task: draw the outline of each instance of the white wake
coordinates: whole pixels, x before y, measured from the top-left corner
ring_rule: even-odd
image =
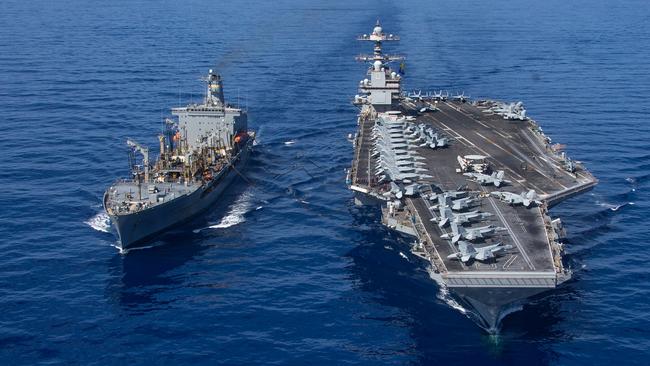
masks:
[[[629,202],[617,205],[611,204],[604,202],[597,202],[598,205],[602,207],[610,209],[612,211],[617,211],[623,207],[624,207],[628,205],[632,205],[636,204],[633,202]]]
[[[439,291],[436,297],[447,304],[447,305],[463,314],[467,315],[468,311],[451,296],[447,287],[444,283],[442,283],[436,279],[436,276],[440,276],[434,273],[432,267],[428,267],[427,270],[431,278],[438,283],[439,287]]]
[[[83,223],[88,225],[92,228],[96,230],[101,232],[110,233],[110,229],[111,225],[109,216],[104,212],[100,212],[88,220]]]
[[[245,214],[252,208],[253,198],[252,192],[248,190],[238,197],[224,217],[220,221],[220,222],[201,229],[192,230],[194,233],[198,233],[203,230],[210,229],[221,229],[234,226],[246,221]],[[258,210],[262,208],[261,205],[254,210]]]

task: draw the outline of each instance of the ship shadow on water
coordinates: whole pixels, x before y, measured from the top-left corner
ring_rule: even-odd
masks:
[[[371,299],[381,305],[399,310],[400,324],[407,327],[413,346],[404,351],[416,359],[415,364],[463,364],[471,359],[472,363],[501,365],[508,364],[547,365],[553,363],[557,356],[548,345],[566,340],[568,336],[557,325],[564,320],[561,310],[563,299],[575,297],[571,286],[564,286],[533,298],[522,309],[507,316],[503,321],[500,334],[489,335],[466,315],[449,305],[448,294],[441,295],[440,288],[427,272],[428,264],[408,251],[413,239],[389,230],[380,224],[380,213],[376,209],[368,207],[355,207],[351,209],[355,227],[360,228],[354,248],[345,255],[353,261],[350,271],[360,290],[372,294]]]
[[[109,261],[110,280],[107,286],[107,296],[120,307],[129,312],[144,312],[164,307],[166,303],[158,299],[157,295],[174,286],[179,285],[181,281],[168,274],[173,270],[182,266],[208,249],[208,245],[203,245],[199,239],[194,239],[190,236],[178,235],[176,245],[159,245],[141,250],[133,251],[126,255],[115,254]],[[173,236],[171,234],[168,239],[172,240]]]
[[[108,298],[121,308],[130,313],[142,313],[166,307],[169,302],[158,298],[160,294],[182,284],[183,279],[173,276],[173,271],[200,257],[209,249],[219,246],[221,238],[230,243],[232,242],[227,232],[209,229],[210,223],[221,218],[227,214],[228,210],[250,186],[241,179],[234,181],[230,189],[210,211],[171,230],[157,237],[150,243],[140,248],[132,249],[125,254],[117,252],[110,258],[108,266],[110,275],[110,279],[106,290]]]

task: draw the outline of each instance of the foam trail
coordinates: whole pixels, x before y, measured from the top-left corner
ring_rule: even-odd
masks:
[[[246,221],[244,216],[250,209],[252,205],[252,195],[251,191],[246,191],[235,201],[225,216],[218,223],[201,229],[193,230],[194,233],[198,233],[203,230],[210,229],[221,229],[230,227]],[[259,206],[254,209],[259,210],[263,206]]]
[[[259,128],[256,134],[255,139],[253,142],[253,146],[257,146],[262,144],[262,140],[261,138],[263,127],[262,127],[260,128]]]
[[[110,245],[119,250],[119,254],[124,255],[125,255],[132,251],[143,250],[153,248],[157,245],[140,246],[126,249],[125,249],[120,246],[116,243]]]
[[[617,206],[613,208],[611,208],[612,211],[616,211],[625,206],[629,205],[633,205],[636,203],[632,202],[628,202]]]
[[[110,229],[111,225],[109,216],[104,212],[100,212],[88,220],[83,223],[88,225],[92,228],[96,230],[101,232],[110,233]]]
[[[617,211],[623,207],[627,206],[628,205],[633,205],[636,203],[632,202],[627,202],[622,204],[616,205],[603,202],[597,202],[598,205],[602,207],[610,209],[612,211]]]
[[[404,253],[400,251],[399,254],[399,255],[407,261],[410,262],[408,258]]]
[[[444,301],[447,305],[463,314],[467,314],[468,310],[466,309],[455,300],[452,298],[447,287],[445,286],[440,286],[440,290],[437,296],[440,300]]]
[[[467,316],[468,310],[463,307],[463,306],[453,299],[449,292],[449,290],[446,285],[438,281],[433,273],[433,268],[428,266],[427,271],[432,279],[438,283],[439,287],[439,291],[437,295],[437,298],[444,302],[449,306]]]

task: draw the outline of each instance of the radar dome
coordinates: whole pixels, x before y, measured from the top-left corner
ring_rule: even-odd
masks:
[[[382,31],[382,30],[381,26],[376,26],[375,28],[374,26],[373,33],[376,35],[381,35]]]
[[[376,70],[380,70],[382,65],[382,62],[378,60],[377,59],[374,63],[374,69]]]

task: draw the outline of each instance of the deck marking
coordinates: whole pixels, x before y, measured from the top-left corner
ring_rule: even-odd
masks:
[[[534,162],[529,159],[525,157],[525,161],[521,159],[512,152],[506,150],[498,144],[476,131],[475,130],[475,134],[476,134],[492,144],[503,151],[507,154],[518,160],[522,163],[528,163],[533,166],[538,173],[542,175],[549,180],[553,181],[553,179],[545,174],[541,169],[541,167],[538,167]],[[521,157],[525,155],[520,152],[516,148],[512,147]],[[565,188],[562,184],[557,182]]]
[[[517,173],[506,164],[502,163],[499,159],[496,158],[491,154],[481,148],[477,146],[468,139],[457,132],[442,122],[432,118],[432,122],[437,123],[444,126],[458,136],[461,136],[456,138],[458,140],[463,139],[470,144],[483,155],[488,156],[492,159],[497,162],[502,166],[504,170],[508,170],[511,174],[518,177],[522,180],[526,180],[526,178]],[[532,187],[537,191],[543,194],[547,194],[547,192],[531,182],[529,182]],[[521,160],[515,156],[511,153],[508,154],[519,160]],[[498,147],[502,149],[504,148]]]
[[[474,131],[477,135],[489,142],[506,153],[510,155],[521,162],[524,163],[525,161],[516,156],[510,152],[506,150],[502,147],[493,141],[476,131]]]
[[[528,133],[529,129],[523,130],[523,134],[540,154],[542,156],[546,154],[541,150],[541,147],[536,144]],[[555,165],[549,164],[550,167],[555,170],[558,170],[564,173],[572,178],[574,178],[570,173],[563,169],[559,168],[559,165]],[[563,185],[560,183],[564,188],[568,188],[567,187]]]
[[[472,116],[471,114],[467,113],[459,108],[457,108],[454,106],[451,107],[471,120],[477,123],[481,124],[481,125],[505,138],[512,138],[512,136],[508,134],[505,135],[501,133],[492,127],[485,124],[481,121]],[[449,105],[449,101],[445,103]],[[497,115],[495,114],[490,114],[493,115]]]
[[[503,269],[505,269],[509,268],[516,259],[519,256],[517,254],[511,255],[511,257],[507,259],[503,266]]]
[[[485,127],[485,128],[490,130],[497,134],[506,139],[511,139],[512,137],[512,136],[508,134],[509,135],[504,134],[497,130],[492,128],[489,126],[478,120],[476,120],[474,121]],[[468,117],[474,119],[470,116],[468,116]]]
[[[512,174],[517,176],[523,180],[525,180],[525,178],[512,170],[512,169],[507,166],[509,165],[504,164],[499,160],[495,158],[490,154],[481,148],[470,142],[467,138],[463,136],[463,139],[469,143],[476,149],[484,155],[487,156],[496,161],[501,165],[502,165],[504,169],[509,170]],[[460,136],[461,136],[458,132],[452,129],[447,126],[447,128],[448,128],[456,134]],[[445,126],[444,123],[440,122],[439,123]]]
[[[529,257],[519,239],[514,233],[514,232],[503,215],[498,207],[495,203],[493,197],[488,197],[487,199],[490,203],[494,209],[496,214],[498,215],[506,229],[510,235],[513,241],[517,247],[520,253],[531,270],[535,271],[535,267]],[[485,189],[482,190],[485,192]]]

